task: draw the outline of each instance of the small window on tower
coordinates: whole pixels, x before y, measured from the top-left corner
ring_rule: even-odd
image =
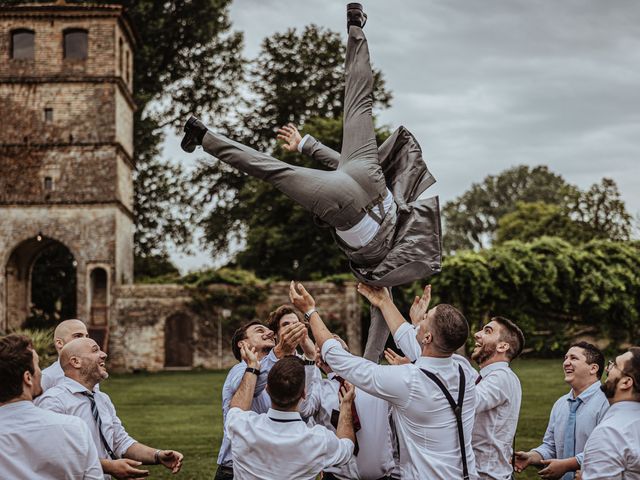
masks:
[[[45,177],[44,180],[44,187],[45,191],[49,191],[53,190],[53,184],[52,177]]]
[[[83,60],[87,58],[88,46],[88,33],[86,30],[76,29],[69,29],[64,32],[64,59]]]
[[[119,73],[122,74],[123,70],[123,41],[121,37],[119,40],[119,56],[118,54],[119,60]]]
[[[53,109],[51,108],[45,108],[44,111],[44,118],[45,122],[52,122],[53,120]]]
[[[34,46],[35,34],[33,31],[25,29],[19,29],[11,32],[11,59],[21,59],[25,60],[34,59]]]
[[[130,83],[130,55],[128,50],[126,50],[126,61],[125,65],[126,71],[126,82],[129,83]]]

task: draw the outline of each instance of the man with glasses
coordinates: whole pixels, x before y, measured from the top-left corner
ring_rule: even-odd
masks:
[[[600,388],[600,381],[604,368],[604,356],[598,348],[588,342],[580,342],[571,346],[565,356],[563,367],[565,376],[564,380],[571,386],[571,391],[557,400],[552,409],[548,426],[541,445],[528,452],[516,452],[515,471],[520,472],[530,465],[544,467],[538,472],[542,479],[553,479],[572,480],[583,461],[583,448],[590,434],[603,418],[609,406],[606,396]]]
[[[607,365],[607,379],[601,388],[611,405],[600,424],[594,429],[585,446],[581,480],[602,480],[617,479],[636,480],[640,479],[640,347],[633,347]]]

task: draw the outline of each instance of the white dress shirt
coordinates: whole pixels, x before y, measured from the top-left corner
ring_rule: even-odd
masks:
[[[582,480],[640,480],[640,402],[634,401],[624,401],[613,404],[605,414],[602,420],[589,437],[584,449],[584,457],[582,467]]]
[[[277,360],[275,354],[272,349],[269,354],[261,360],[260,373],[256,385],[251,410],[257,413],[263,413],[267,412],[271,405],[271,401],[265,389],[268,373]],[[230,406],[231,399],[237,390],[245,373],[248,364],[242,361],[230,369],[227,376],[222,389],[222,402],[223,424],[225,426],[227,416]],[[217,461],[217,465],[222,465],[226,467],[233,468],[233,464],[230,440],[226,433],[226,427],[223,430],[223,437]]]
[[[465,359],[421,357],[413,364],[394,366],[382,366],[346,352],[337,341],[332,339],[323,343],[322,356],[335,372],[362,390],[390,403],[399,441],[401,477],[405,480],[418,480],[427,479],[449,480],[462,477],[462,461],[455,416],[450,405],[438,386],[419,369],[424,369],[437,375],[457,401],[459,385],[459,366],[463,367],[466,376],[465,397],[462,409],[462,418],[468,470],[471,479],[476,479],[477,475],[471,439],[474,420],[475,400],[474,370]],[[409,330],[414,331],[407,323]]]
[[[265,415],[250,411],[245,411],[238,408],[231,408],[228,412],[225,426],[226,434],[231,440],[233,460],[234,478],[242,480],[288,479],[293,480],[313,480],[323,470],[332,465],[340,465],[346,463],[352,457],[354,445],[350,439],[339,439],[334,433],[319,425],[311,427],[307,426],[298,412],[286,412],[269,409]]]
[[[65,377],[64,372],[61,367],[58,359],[48,367],[42,370],[41,386],[44,392],[53,387],[59,384]],[[99,384],[97,384],[93,390],[99,391]]]
[[[575,437],[575,457],[580,465],[583,460],[583,450],[589,436],[602,419],[609,407],[609,402],[600,388],[601,382],[596,381],[578,396],[582,401],[576,412]],[[551,411],[549,423],[541,445],[534,449],[545,459],[562,459],[566,458],[564,451],[564,440],[566,427],[570,412],[569,398],[574,399],[573,390],[556,401]]]
[[[4,479],[22,479],[55,480],[66,479],[103,480],[103,474],[96,449],[86,424],[77,418],[40,409],[35,406],[29,401],[19,401],[0,406],[0,477]]]
[[[392,474],[394,467],[392,436],[389,421],[390,406],[387,402],[360,389],[356,389],[355,404],[361,427],[356,434],[359,450],[358,455],[342,466],[326,468],[325,472],[331,473],[340,479],[349,480],[374,480]],[[331,422],[332,415],[340,411],[338,392],[340,384],[336,377],[335,373],[329,373],[324,380],[316,367],[316,374],[307,391],[306,399],[300,404],[300,412],[302,416],[313,416],[316,425],[321,425],[333,432],[337,431]]]
[[[91,409],[91,403],[89,398],[81,393],[89,391],[84,386],[66,376],[58,385],[50,389],[37,399],[36,405],[44,409],[81,418],[88,426],[99,455],[100,459],[110,459],[109,455],[101,440],[97,423],[94,418]],[[107,394],[94,390],[94,397],[102,425],[102,432],[107,442],[117,457],[122,458],[125,453],[136,441],[128,435],[116,413],[115,408]]]
[[[513,449],[513,441],[516,431],[521,403],[522,389],[518,378],[510,368],[508,362],[496,362],[485,367],[480,370],[481,379],[476,386],[476,414],[472,440],[478,474],[481,479],[509,480],[512,476],[513,468],[511,464]]]

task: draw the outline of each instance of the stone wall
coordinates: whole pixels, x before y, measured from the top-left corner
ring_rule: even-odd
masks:
[[[189,324],[192,328],[185,337],[180,339],[182,346],[190,345],[192,358],[191,366],[212,369],[227,368],[236,363],[231,352],[229,328],[222,329],[222,322],[233,313],[222,307],[213,307],[212,311],[198,314],[192,306],[192,297],[188,288],[178,285],[138,285],[119,286],[116,290],[109,345],[109,364],[111,369],[117,371],[147,370],[154,371],[164,369],[167,356],[167,343],[172,343],[166,336],[169,318]],[[314,296],[323,317],[332,329],[343,332],[354,353],[361,353],[360,306],[354,283],[347,283],[343,285],[315,282],[309,282],[304,285]],[[288,282],[276,282],[269,285],[266,300],[255,305],[256,319],[264,321],[269,311],[277,306],[288,302]],[[255,318],[245,318],[247,322]],[[235,287],[218,287],[231,289]]]

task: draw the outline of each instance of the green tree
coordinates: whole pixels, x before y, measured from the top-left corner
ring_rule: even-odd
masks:
[[[543,202],[549,204],[565,205],[576,194],[577,189],[565,181],[563,177],[552,172],[545,166],[530,167],[526,166],[518,166],[504,171],[498,175],[489,175],[480,183],[473,184],[470,189],[454,200],[446,203],[443,209],[443,217],[445,228],[443,243],[446,251],[451,252],[463,249],[480,248],[490,245],[498,225],[498,220],[504,215],[514,210],[518,201],[527,202]]]
[[[212,207],[200,220],[206,244],[217,254],[228,252],[231,243],[246,240],[246,247],[237,257],[238,264],[263,276],[309,278],[346,271],[346,262],[328,231],[313,224],[312,216],[268,184],[240,173],[215,160],[204,162],[195,179],[201,186],[199,202]],[[260,54],[252,65],[249,81],[251,94],[244,117],[244,129],[239,127],[231,135],[237,139],[289,162],[315,168],[325,168],[299,155],[285,154],[276,147],[274,128],[289,122],[303,126],[303,133],[311,133],[332,148],[340,149],[342,130],[341,120],[344,84],[344,45],[340,34],[310,25],[300,32],[292,29],[264,40]],[[378,107],[388,107],[391,96],[385,89],[381,73],[376,71],[375,99]]]
[[[573,219],[578,222],[590,238],[598,238],[622,241],[629,239],[632,231],[632,216],[627,212],[625,204],[621,197],[616,183],[612,179],[603,178],[600,183],[593,184],[587,191],[581,192],[569,206],[570,214]]]
[[[502,216],[498,221],[498,227],[495,233],[495,244],[497,245],[509,240],[518,240],[527,242],[543,236],[550,236],[562,238],[571,243],[580,243],[593,238],[580,222],[573,220],[567,208],[559,205],[553,205],[542,202],[517,202],[515,210]]]

